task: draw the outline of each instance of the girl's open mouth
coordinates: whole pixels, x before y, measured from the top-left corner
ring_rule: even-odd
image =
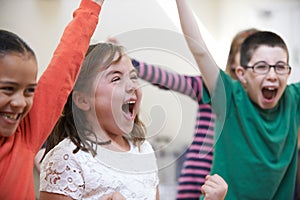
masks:
[[[132,117],[133,113],[133,109],[136,102],[134,101],[130,101],[122,105],[122,110],[131,117]]]

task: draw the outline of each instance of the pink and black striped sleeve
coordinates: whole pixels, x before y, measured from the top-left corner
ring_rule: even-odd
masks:
[[[144,62],[141,62],[135,59],[132,59],[132,63],[134,67],[138,70],[138,74],[140,78],[162,89],[172,90],[191,97],[192,99],[197,100],[198,104],[202,102],[202,86],[203,88],[202,79],[200,76],[188,76],[179,74],[174,72],[170,72],[166,70],[159,66],[155,66]]]

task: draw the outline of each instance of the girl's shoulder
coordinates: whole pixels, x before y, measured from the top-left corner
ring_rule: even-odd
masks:
[[[77,147],[76,146],[69,138],[66,138],[59,143],[52,149],[48,152],[45,158],[45,160],[58,160],[63,160],[84,161],[89,159],[93,156],[90,153],[79,150],[75,152],[74,149],[75,151]]]
[[[66,138],[64,139],[57,144],[51,151],[60,152],[58,151],[68,152],[72,151],[75,147],[76,148],[75,144],[68,138]]]
[[[141,151],[146,152],[144,153],[154,152],[154,151],[153,147],[149,141],[145,140],[141,146]]]
[[[132,141],[130,140],[127,141],[130,143],[131,148],[131,152],[134,153],[153,153],[154,151],[152,146],[150,142],[146,140],[140,145],[140,147],[133,145]]]

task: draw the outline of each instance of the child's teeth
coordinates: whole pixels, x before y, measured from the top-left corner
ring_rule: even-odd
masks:
[[[15,119],[13,120],[17,119],[18,115],[17,115],[3,114],[3,116],[9,119]]]
[[[131,104],[136,102],[134,101],[129,101],[130,104],[131,102]]]

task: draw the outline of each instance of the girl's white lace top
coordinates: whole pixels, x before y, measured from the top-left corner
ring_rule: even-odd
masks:
[[[64,139],[48,153],[41,164],[40,185],[40,191],[52,192],[65,195],[75,199],[95,199],[99,200],[104,194],[108,194],[117,191],[121,193],[128,200],[152,200],[156,199],[156,188],[159,182],[158,175],[158,171],[155,154],[152,147],[149,142],[145,141],[141,146],[140,150],[129,141],[131,148],[129,152],[117,152],[108,150],[100,146],[97,146],[97,154],[94,158],[91,153],[80,151],[75,154],[72,151],[77,147],[68,139]]]

